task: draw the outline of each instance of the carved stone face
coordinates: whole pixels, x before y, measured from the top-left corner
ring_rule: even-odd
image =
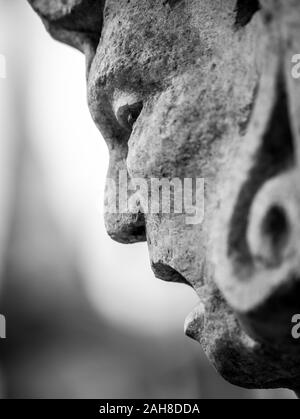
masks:
[[[293,296],[299,287],[299,203],[299,185],[296,158],[298,130],[297,122],[299,87],[290,75],[291,56],[300,52],[300,7],[296,1],[199,0],[115,0],[99,1],[69,0],[69,8],[60,1],[32,0],[33,5],[43,17],[47,27],[54,36],[81,49],[87,56],[88,103],[93,118],[105,139],[110,151],[109,179],[118,179],[120,171],[126,171],[129,185],[133,179],[168,179],[205,178],[205,218],[202,224],[187,224],[185,214],[146,214],[143,207],[147,197],[143,191],[135,193],[131,203],[132,213],[113,214],[111,210],[112,198],[111,182],[107,185],[106,214],[107,231],[113,239],[126,243],[147,240],[153,272],[161,279],[187,283],[195,289],[201,299],[199,305],[186,321],[186,333],[200,341],[206,353],[223,376],[233,383],[248,387],[300,386],[299,363],[295,350],[295,343],[290,337],[291,315],[299,311],[299,302]]]

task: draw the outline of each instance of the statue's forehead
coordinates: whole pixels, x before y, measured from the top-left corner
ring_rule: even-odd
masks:
[[[190,15],[191,29],[205,33],[202,38],[214,36],[210,29],[219,25],[223,26],[224,22],[234,18],[238,4],[244,18],[248,10],[251,17],[251,9],[248,4],[257,4],[258,0],[127,0],[28,0],[32,6],[42,18],[47,28],[53,37],[83,50],[87,40],[92,40],[94,49],[99,42],[104,24],[111,25],[117,20],[119,25],[118,33],[126,34],[135,31],[135,36],[145,32],[142,27],[144,25],[146,30],[148,25],[154,27],[163,38],[164,26],[168,23],[168,30],[172,32],[172,23],[179,28],[186,26],[186,15]],[[105,43],[110,42],[107,38]],[[177,18],[182,16],[182,20]],[[185,38],[187,34],[182,34]]]
[[[152,59],[159,53],[162,58],[174,53],[185,54],[187,49],[195,59],[206,53],[209,45],[213,45],[220,36],[220,27],[226,26],[226,31],[230,32],[234,24],[235,12],[235,0],[132,0],[106,0],[104,12],[104,22],[99,51],[99,55],[103,54],[101,60],[106,58],[111,60],[115,55],[118,59],[122,56],[127,59],[130,55],[132,59],[146,56],[148,52]]]
[[[111,13],[122,16],[125,20],[127,11],[128,13],[127,18],[138,19],[141,17],[141,13],[157,12],[167,9],[171,10],[180,6],[188,8],[196,5],[199,11],[206,8],[208,1],[204,0],[130,0],[132,1],[124,0],[29,0],[29,2],[38,14],[46,21],[51,24],[60,25],[63,29],[76,31],[96,32],[101,33],[104,12],[105,17],[111,18]],[[209,3],[213,3],[217,6],[216,9],[219,9],[224,0],[210,0]],[[235,0],[225,0],[225,3],[231,2]]]

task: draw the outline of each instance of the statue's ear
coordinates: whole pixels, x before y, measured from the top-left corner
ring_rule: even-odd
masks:
[[[48,31],[55,39],[68,44],[82,51],[84,50],[87,43],[95,47],[97,46],[101,34],[103,18],[103,11],[106,0],[28,0],[32,7],[41,17]]]

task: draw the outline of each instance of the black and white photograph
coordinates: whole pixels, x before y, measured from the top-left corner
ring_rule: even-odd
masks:
[[[78,416],[176,414],[210,417],[217,404],[204,404],[204,399],[300,399],[300,0],[0,0],[0,399],[92,400]]]

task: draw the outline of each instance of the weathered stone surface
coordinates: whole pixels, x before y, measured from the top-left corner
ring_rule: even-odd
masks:
[[[103,1],[63,1],[31,1],[54,36],[76,46],[87,54],[88,101],[92,116],[108,144],[110,155],[109,178],[117,179],[121,170],[127,170],[129,184],[136,177],[149,181],[153,178],[205,178],[205,219],[202,225],[187,225],[184,214],[144,214],[144,204],[148,197],[139,192],[134,207],[139,210],[133,214],[111,214],[112,191],[108,182],[106,206],[106,222],[108,233],[116,240],[129,243],[147,238],[152,266],[157,277],[167,280],[186,282],[194,287],[202,303],[186,326],[187,333],[200,341],[209,358],[224,377],[233,383],[247,387],[279,387],[300,388],[300,360],[297,341],[291,338],[291,316],[300,311],[299,284],[300,257],[299,252],[300,193],[299,188],[299,83],[291,77],[291,56],[300,52],[300,3],[295,0],[227,0],[176,0],[106,0],[102,19]]]

